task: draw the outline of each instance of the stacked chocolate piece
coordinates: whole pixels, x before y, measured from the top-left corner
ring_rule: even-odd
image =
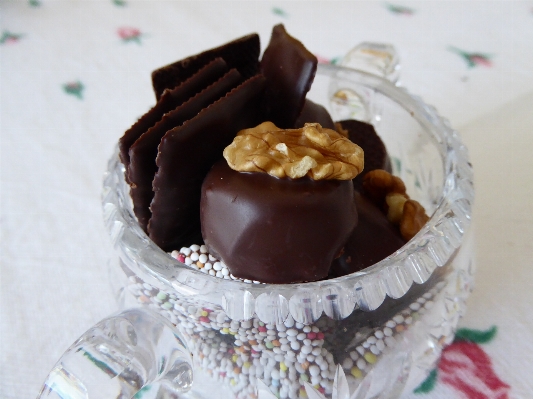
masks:
[[[390,162],[385,147],[371,125],[356,121],[344,121],[335,125],[325,108],[306,99],[317,69],[317,59],[299,41],[288,35],[283,26],[274,26],[270,42],[261,60],[258,34],[252,34],[153,71],[152,78],[157,104],[126,131],[119,143],[120,157],[126,168],[126,180],[130,185],[135,214],[141,227],[157,245],[166,251],[203,243],[200,219],[200,205],[202,184],[211,167],[221,160],[223,151],[241,129],[252,127],[269,120],[281,128],[302,127],[306,122],[317,123],[345,134],[365,150],[365,171],[354,180],[355,190],[361,190],[363,174],[373,169],[390,169]],[[343,274],[355,271],[372,264],[364,261],[352,262],[362,258],[346,252],[351,245],[344,250],[342,267],[336,267],[337,273]],[[400,247],[404,241],[396,237],[386,249],[384,257]],[[359,211],[361,221],[361,212],[374,215],[374,209],[367,211],[366,203]],[[366,232],[359,230],[359,235],[365,236]]]

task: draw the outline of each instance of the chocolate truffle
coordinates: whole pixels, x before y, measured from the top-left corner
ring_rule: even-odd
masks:
[[[330,273],[330,277],[338,277],[359,271],[378,262],[392,254],[403,246],[407,242],[402,237],[398,228],[391,223],[383,212],[367,198],[357,192],[355,194],[355,202],[358,213],[358,224],[353,233],[347,241],[342,256],[334,261]]]
[[[297,179],[277,178],[264,173],[245,173],[232,170],[224,159],[215,164],[206,177],[202,186],[200,215],[203,238],[210,252],[224,261],[234,276],[266,283],[293,283],[318,280],[326,278],[332,262],[342,251],[344,245],[357,223],[357,214],[354,198],[353,183],[349,180],[313,180],[307,177]]]
[[[361,191],[364,176],[369,172],[376,169],[382,169],[388,172],[392,172],[390,160],[385,145],[377,133],[372,125],[361,121],[353,120],[344,120],[339,122],[343,129],[348,132],[348,138],[353,142],[360,146],[363,150],[365,155],[365,164],[364,171],[353,179],[354,186],[357,191]]]

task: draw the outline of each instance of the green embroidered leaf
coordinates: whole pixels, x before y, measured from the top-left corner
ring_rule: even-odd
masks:
[[[273,14],[283,17],[287,18],[289,15],[282,9],[277,7],[273,7],[272,10]]]
[[[482,344],[490,342],[496,335],[497,331],[497,326],[492,326],[491,328],[485,331],[463,328],[456,331],[455,337],[455,341],[464,341],[473,342],[478,344]]]
[[[472,68],[479,65],[482,65],[486,67],[492,67],[491,56],[487,54],[477,53],[475,52],[471,53],[449,45],[448,50],[457,54],[463,58],[467,64],[468,68]]]
[[[411,8],[399,5],[392,4],[388,3],[385,3],[385,7],[391,12],[395,14],[411,15],[414,14],[414,10]]]
[[[391,157],[391,159],[394,165],[394,168],[393,168],[396,173],[400,173],[402,169],[402,162],[399,158],[395,157]]]
[[[14,43],[19,41],[23,36],[22,34],[15,34],[10,32],[6,30],[5,29],[0,37],[0,44],[10,43]]]
[[[433,369],[428,376],[414,391],[414,393],[418,394],[423,393],[427,393],[431,392],[434,388],[436,384],[437,378],[437,369]]]
[[[84,89],[84,85],[79,81],[74,81],[76,82],[70,82],[63,85],[63,89],[65,93],[75,96],[80,99],[84,99],[82,94]]]

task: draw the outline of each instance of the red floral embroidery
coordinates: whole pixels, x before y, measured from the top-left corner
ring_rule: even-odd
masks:
[[[510,386],[502,381],[495,373],[492,367],[492,363],[490,357],[476,343],[465,341],[456,341],[444,350],[438,367],[440,380],[463,393],[465,398],[472,399],[509,399],[508,395]]]
[[[121,39],[125,42],[135,41],[139,44],[141,44],[140,39],[142,35],[140,30],[136,28],[130,27],[120,27],[117,31],[117,33]]]

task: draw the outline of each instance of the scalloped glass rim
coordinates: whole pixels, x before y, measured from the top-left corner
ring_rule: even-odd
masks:
[[[274,313],[288,313],[284,299],[290,301],[293,294],[303,291],[314,292],[323,303],[324,312],[330,316],[326,310],[327,294],[334,285],[352,293],[353,309],[342,312],[342,319],[356,309],[371,311],[379,307],[387,295],[392,298],[399,298],[405,294],[413,282],[424,283],[436,268],[445,265],[454,255],[460,246],[471,219],[471,208],[474,200],[473,177],[467,149],[461,142],[459,136],[438,113],[419,98],[411,95],[405,90],[382,78],[349,68],[320,64],[317,74],[365,85],[397,102],[413,116],[433,137],[442,156],[444,169],[443,191],[435,211],[426,225],[414,238],[392,255],[361,271],[334,279],[298,284],[250,284],[238,281],[220,279],[194,270],[176,260],[153,243],[138,225],[132,209],[128,186],[124,180],[124,168],[118,157],[117,148],[108,164],[102,196],[105,223],[121,258],[139,277],[165,291],[177,291],[182,295],[192,296],[218,304],[228,311],[236,301],[254,307],[254,300],[262,294],[280,294],[279,308]],[[236,318],[245,319],[253,317],[254,309],[240,309],[236,306],[237,311]],[[276,307],[275,303],[270,300],[269,305]]]

